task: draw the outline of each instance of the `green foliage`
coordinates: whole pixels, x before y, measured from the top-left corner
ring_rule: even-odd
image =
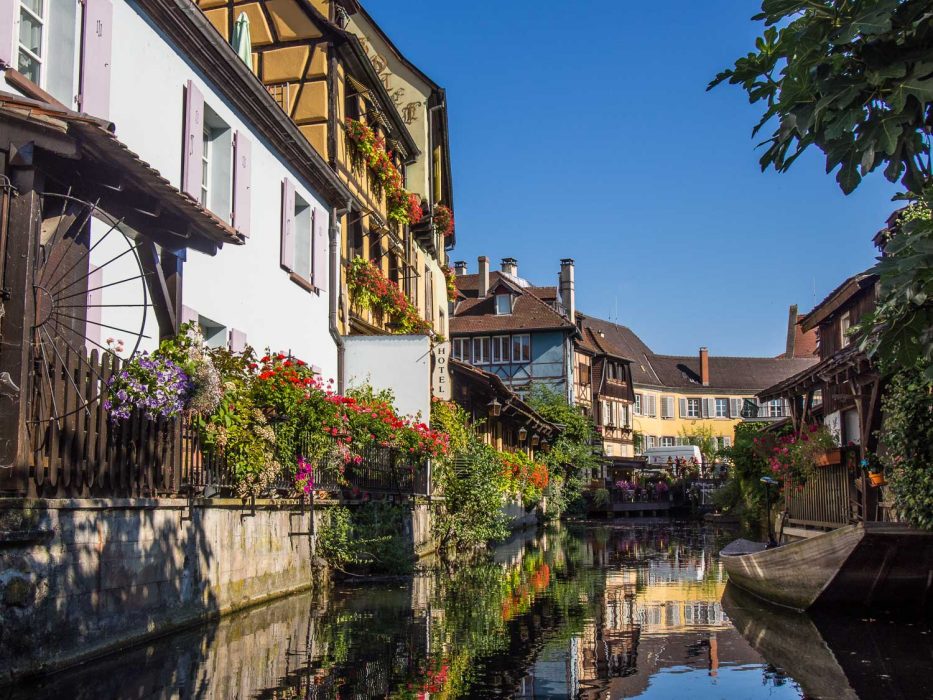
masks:
[[[906,198],[928,206],[933,198],[929,126],[933,112],[933,26],[930,0],[763,0],[761,13],[754,17],[768,26],[756,42],[756,51],[736,61],[734,67],[717,75],[709,89],[725,81],[743,86],[752,103],[763,102],[766,109],[753,134],[775,119],[777,123],[759,163],[785,172],[801,153],[814,144],[826,155],[826,172],[837,171],[836,178],[843,191],[850,194],[859,184],[863,176],[882,166],[887,180],[901,182],[907,191]],[[928,376],[933,379],[933,225],[928,218],[906,222],[888,243],[885,257],[874,269],[880,276],[881,292],[876,313],[862,324],[864,349],[893,366],[913,366],[915,358],[924,357]]]
[[[890,488],[894,496],[896,509],[901,516],[917,527],[933,530],[933,381],[924,372],[924,365],[919,362],[913,367],[903,369],[892,376],[883,400],[884,425],[880,434],[883,441],[881,459]]]
[[[605,488],[600,488],[593,491],[593,505],[595,510],[604,510],[608,509],[610,502],[610,498],[609,491]]]
[[[730,478],[725,487],[717,495],[716,505],[722,510],[738,516],[748,529],[756,530],[765,516],[765,489],[760,480],[762,476],[771,475],[768,465],[755,442],[761,435],[761,427],[754,423],[740,423],[736,425],[733,447],[723,449],[723,454],[731,460]]]
[[[595,427],[590,419],[568,403],[563,395],[543,385],[534,386],[528,402],[543,418],[562,427],[562,432],[542,456],[549,470],[551,484],[556,482],[555,490],[560,489],[559,496],[549,510],[549,515],[557,516],[566,511],[583,511],[582,492],[593,469],[600,466],[600,458],[594,455],[592,445],[595,434]]]
[[[409,510],[405,506],[374,502],[349,509],[340,505],[330,508],[317,534],[317,552],[332,567],[343,572],[352,567],[371,573],[403,574],[412,570],[413,560],[410,544],[403,535],[405,528],[404,519]]]
[[[433,467],[434,489],[445,498],[434,503],[433,518],[434,533],[439,542],[442,553],[467,550],[490,541],[503,539],[509,534],[502,509],[505,484],[502,464],[496,451],[482,443],[470,425],[469,417],[461,407],[452,402],[435,401],[432,405],[432,425],[452,436],[448,455],[435,460]]]
[[[688,444],[699,447],[705,464],[712,464],[719,452],[719,446],[717,437],[711,426],[694,422],[689,427],[685,425],[681,429],[681,436],[687,440]]]

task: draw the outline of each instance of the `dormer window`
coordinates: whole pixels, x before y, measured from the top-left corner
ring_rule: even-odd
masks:
[[[496,315],[508,315],[512,313],[512,298],[511,294],[505,293],[499,293],[495,295],[496,311]]]

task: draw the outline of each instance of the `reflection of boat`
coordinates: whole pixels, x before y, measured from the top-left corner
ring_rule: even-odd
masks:
[[[826,700],[867,700],[877,698],[889,700],[911,700],[933,697],[928,678],[933,670],[931,642],[925,635],[925,626],[894,625],[884,621],[834,617],[823,614],[811,615],[770,605],[730,585],[723,595],[722,604],[736,628],[754,649],[770,663],[780,668],[798,682],[807,698]]]
[[[770,549],[761,544],[738,540],[721,550],[721,560],[733,583],[751,593],[771,602],[800,610],[841,604],[871,607],[924,605],[929,597],[933,575],[933,534],[897,524],[877,522],[850,525]]]

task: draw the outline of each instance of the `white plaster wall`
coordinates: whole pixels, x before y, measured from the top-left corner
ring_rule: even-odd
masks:
[[[348,388],[369,382],[376,390],[391,389],[395,397],[396,409],[403,415],[413,416],[420,414],[427,421],[430,415],[431,388],[430,383],[430,342],[427,336],[352,336],[346,337],[345,371]]]
[[[336,348],[328,329],[328,294],[310,293],[292,282],[279,265],[279,236],[281,209],[281,180],[288,175],[295,183],[297,193],[308,202],[329,211],[328,205],[279,159],[278,154],[219,96],[208,81],[149,23],[144,12],[127,0],[114,1],[114,34],[110,118],[115,124],[118,137],[174,185],[180,188],[184,90],[187,80],[193,79],[209,107],[233,129],[247,133],[252,147],[251,236],[244,246],[224,245],[215,257],[189,251],[184,271],[184,304],[220,324],[246,332],[248,343],[260,350],[267,346],[275,350],[289,350],[309,363],[320,367],[325,377],[336,375]]]

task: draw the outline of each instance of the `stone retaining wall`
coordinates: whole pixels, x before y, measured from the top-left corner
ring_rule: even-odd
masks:
[[[0,682],[73,663],[139,640],[312,586],[313,574],[310,512],[280,501],[258,501],[252,510],[238,500],[216,499],[202,502],[173,499],[114,499],[46,500],[0,499]]]

